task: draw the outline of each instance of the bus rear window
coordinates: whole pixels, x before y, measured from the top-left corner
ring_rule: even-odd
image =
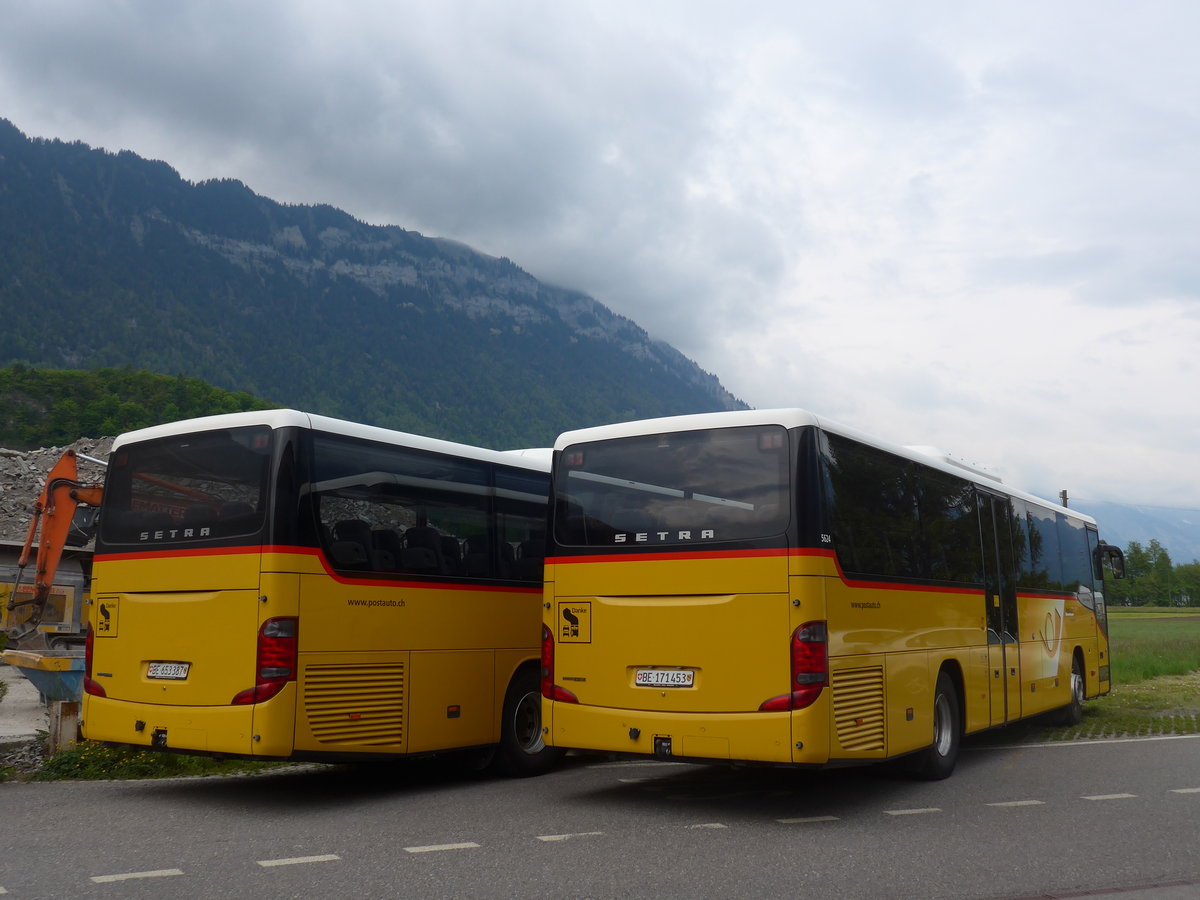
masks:
[[[271,454],[271,430],[263,425],[175,436],[122,447],[110,458],[100,532],[101,543],[166,546],[253,535],[262,531]]]
[[[789,522],[789,443],[786,430],[778,425],[691,431],[624,438],[570,446],[560,454],[555,475],[555,540],[562,546],[688,545],[774,536],[786,530]]]

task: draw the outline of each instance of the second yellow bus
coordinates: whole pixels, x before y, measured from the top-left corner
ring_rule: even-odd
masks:
[[[1056,709],[1077,720],[1084,700],[1110,690],[1110,664],[1104,589],[1105,561],[1120,569],[1120,550],[1101,543],[1094,520],[1022,492],[944,455],[888,444],[799,409],[708,414],[621,424],[566,433],[555,444],[552,527],[543,610],[542,693],[547,742],[554,746],[697,760],[734,760],[819,766],[904,758],[921,778],[946,778],[954,769],[961,736]]]

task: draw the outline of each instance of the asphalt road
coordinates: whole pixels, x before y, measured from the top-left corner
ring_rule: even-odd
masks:
[[[944,783],[912,782],[875,768],[812,772],[614,761],[580,755],[541,779],[514,781],[466,776],[456,766],[415,763],[356,769],[315,767],[260,776],[132,782],[0,784],[0,892],[9,897],[516,897],[673,898],[796,896],[823,898],[1032,898],[1116,891],[1115,900],[1200,898],[1200,857],[1195,836],[1200,817],[1200,737],[992,749],[983,741],[969,742],[956,774]]]

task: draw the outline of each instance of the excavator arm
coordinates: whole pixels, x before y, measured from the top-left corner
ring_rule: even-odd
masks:
[[[68,448],[47,475],[45,485],[35,505],[34,512],[18,563],[18,573],[7,607],[10,611],[21,606],[32,606],[31,613],[27,619],[10,630],[10,637],[15,641],[34,631],[41,620],[72,525],[76,509],[81,505],[100,507],[104,490],[100,484],[84,484],[79,481],[77,461],[80,455]],[[36,564],[32,597],[25,600],[16,599],[23,575],[36,543]],[[82,457],[92,462],[103,464],[100,460]]]

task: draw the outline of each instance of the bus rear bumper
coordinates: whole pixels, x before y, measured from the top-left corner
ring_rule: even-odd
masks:
[[[792,735],[800,730],[821,734],[821,729],[802,729],[802,719],[811,711],[696,715],[593,707],[559,702],[543,701],[543,721],[550,727],[546,743],[557,747],[669,758],[703,759],[820,765],[828,762],[828,741],[795,741]]]
[[[81,728],[83,737],[90,740],[201,754],[224,754],[255,757],[287,755],[291,743],[273,753],[254,732],[255,706],[185,707],[138,703],[88,695],[84,701]]]

